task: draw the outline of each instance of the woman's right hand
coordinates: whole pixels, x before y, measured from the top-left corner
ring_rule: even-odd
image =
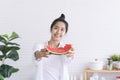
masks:
[[[36,51],[35,54],[36,59],[41,59],[39,58],[46,57],[46,59],[49,55],[49,53],[46,49],[46,48],[42,49],[40,51]]]

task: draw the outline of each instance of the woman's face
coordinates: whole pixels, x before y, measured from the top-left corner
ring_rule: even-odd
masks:
[[[54,25],[53,26],[51,32],[51,39],[55,41],[60,41],[64,36],[66,32],[66,27],[64,22],[60,21],[58,22]]]

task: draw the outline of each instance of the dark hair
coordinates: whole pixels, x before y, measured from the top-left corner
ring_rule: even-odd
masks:
[[[66,30],[66,34],[68,30],[68,23],[65,19],[65,15],[63,14],[61,14],[61,16],[53,21],[50,28],[51,31],[53,27],[57,22],[62,21],[64,23],[65,23]]]

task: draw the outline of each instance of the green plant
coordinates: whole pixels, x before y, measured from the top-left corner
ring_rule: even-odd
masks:
[[[113,60],[111,61],[120,61],[120,55],[114,54],[109,57]]]
[[[11,35],[6,34],[0,35],[0,62],[1,60],[0,69],[0,80],[4,80],[4,78],[9,78],[12,74],[13,73],[17,72],[18,71],[20,70],[18,68],[14,68],[14,67],[10,65],[5,63],[6,58],[7,59],[10,59],[14,61],[17,61],[19,59],[19,55],[17,51],[20,49],[20,45],[12,41],[14,40],[20,37],[19,36],[17,33],[13,32],[12,33]]]
[[[120,55],[118,55],[118,61],[120,61]]]

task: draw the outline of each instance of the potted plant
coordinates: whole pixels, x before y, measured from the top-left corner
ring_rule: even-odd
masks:
[[[1,61],[0,68],[0,80],[4,80],[5,78],[9,78],[12,74],[13,73],[17,72],[18,70],[19,72],[19,69],[12,66],[6,63],[5,62],[6,59],[10,59],[14,61],[17,61],[19,58],[18,50],[20,49],[20,45],[15,42],[12,41],[16,39],[20,37],[19,36],[16,32],[12,32],[12,34],[10,35],[6,34],[0,35],[0,63]]]
[[[114,54],[109,57],[112,59],[113,63],[113,69],[118,70],[119,69],[120,71],[120,55],[116,54]]]
[[[113,60],[111,61],[120,61],[120,55],[114,54],[109,57]]]

